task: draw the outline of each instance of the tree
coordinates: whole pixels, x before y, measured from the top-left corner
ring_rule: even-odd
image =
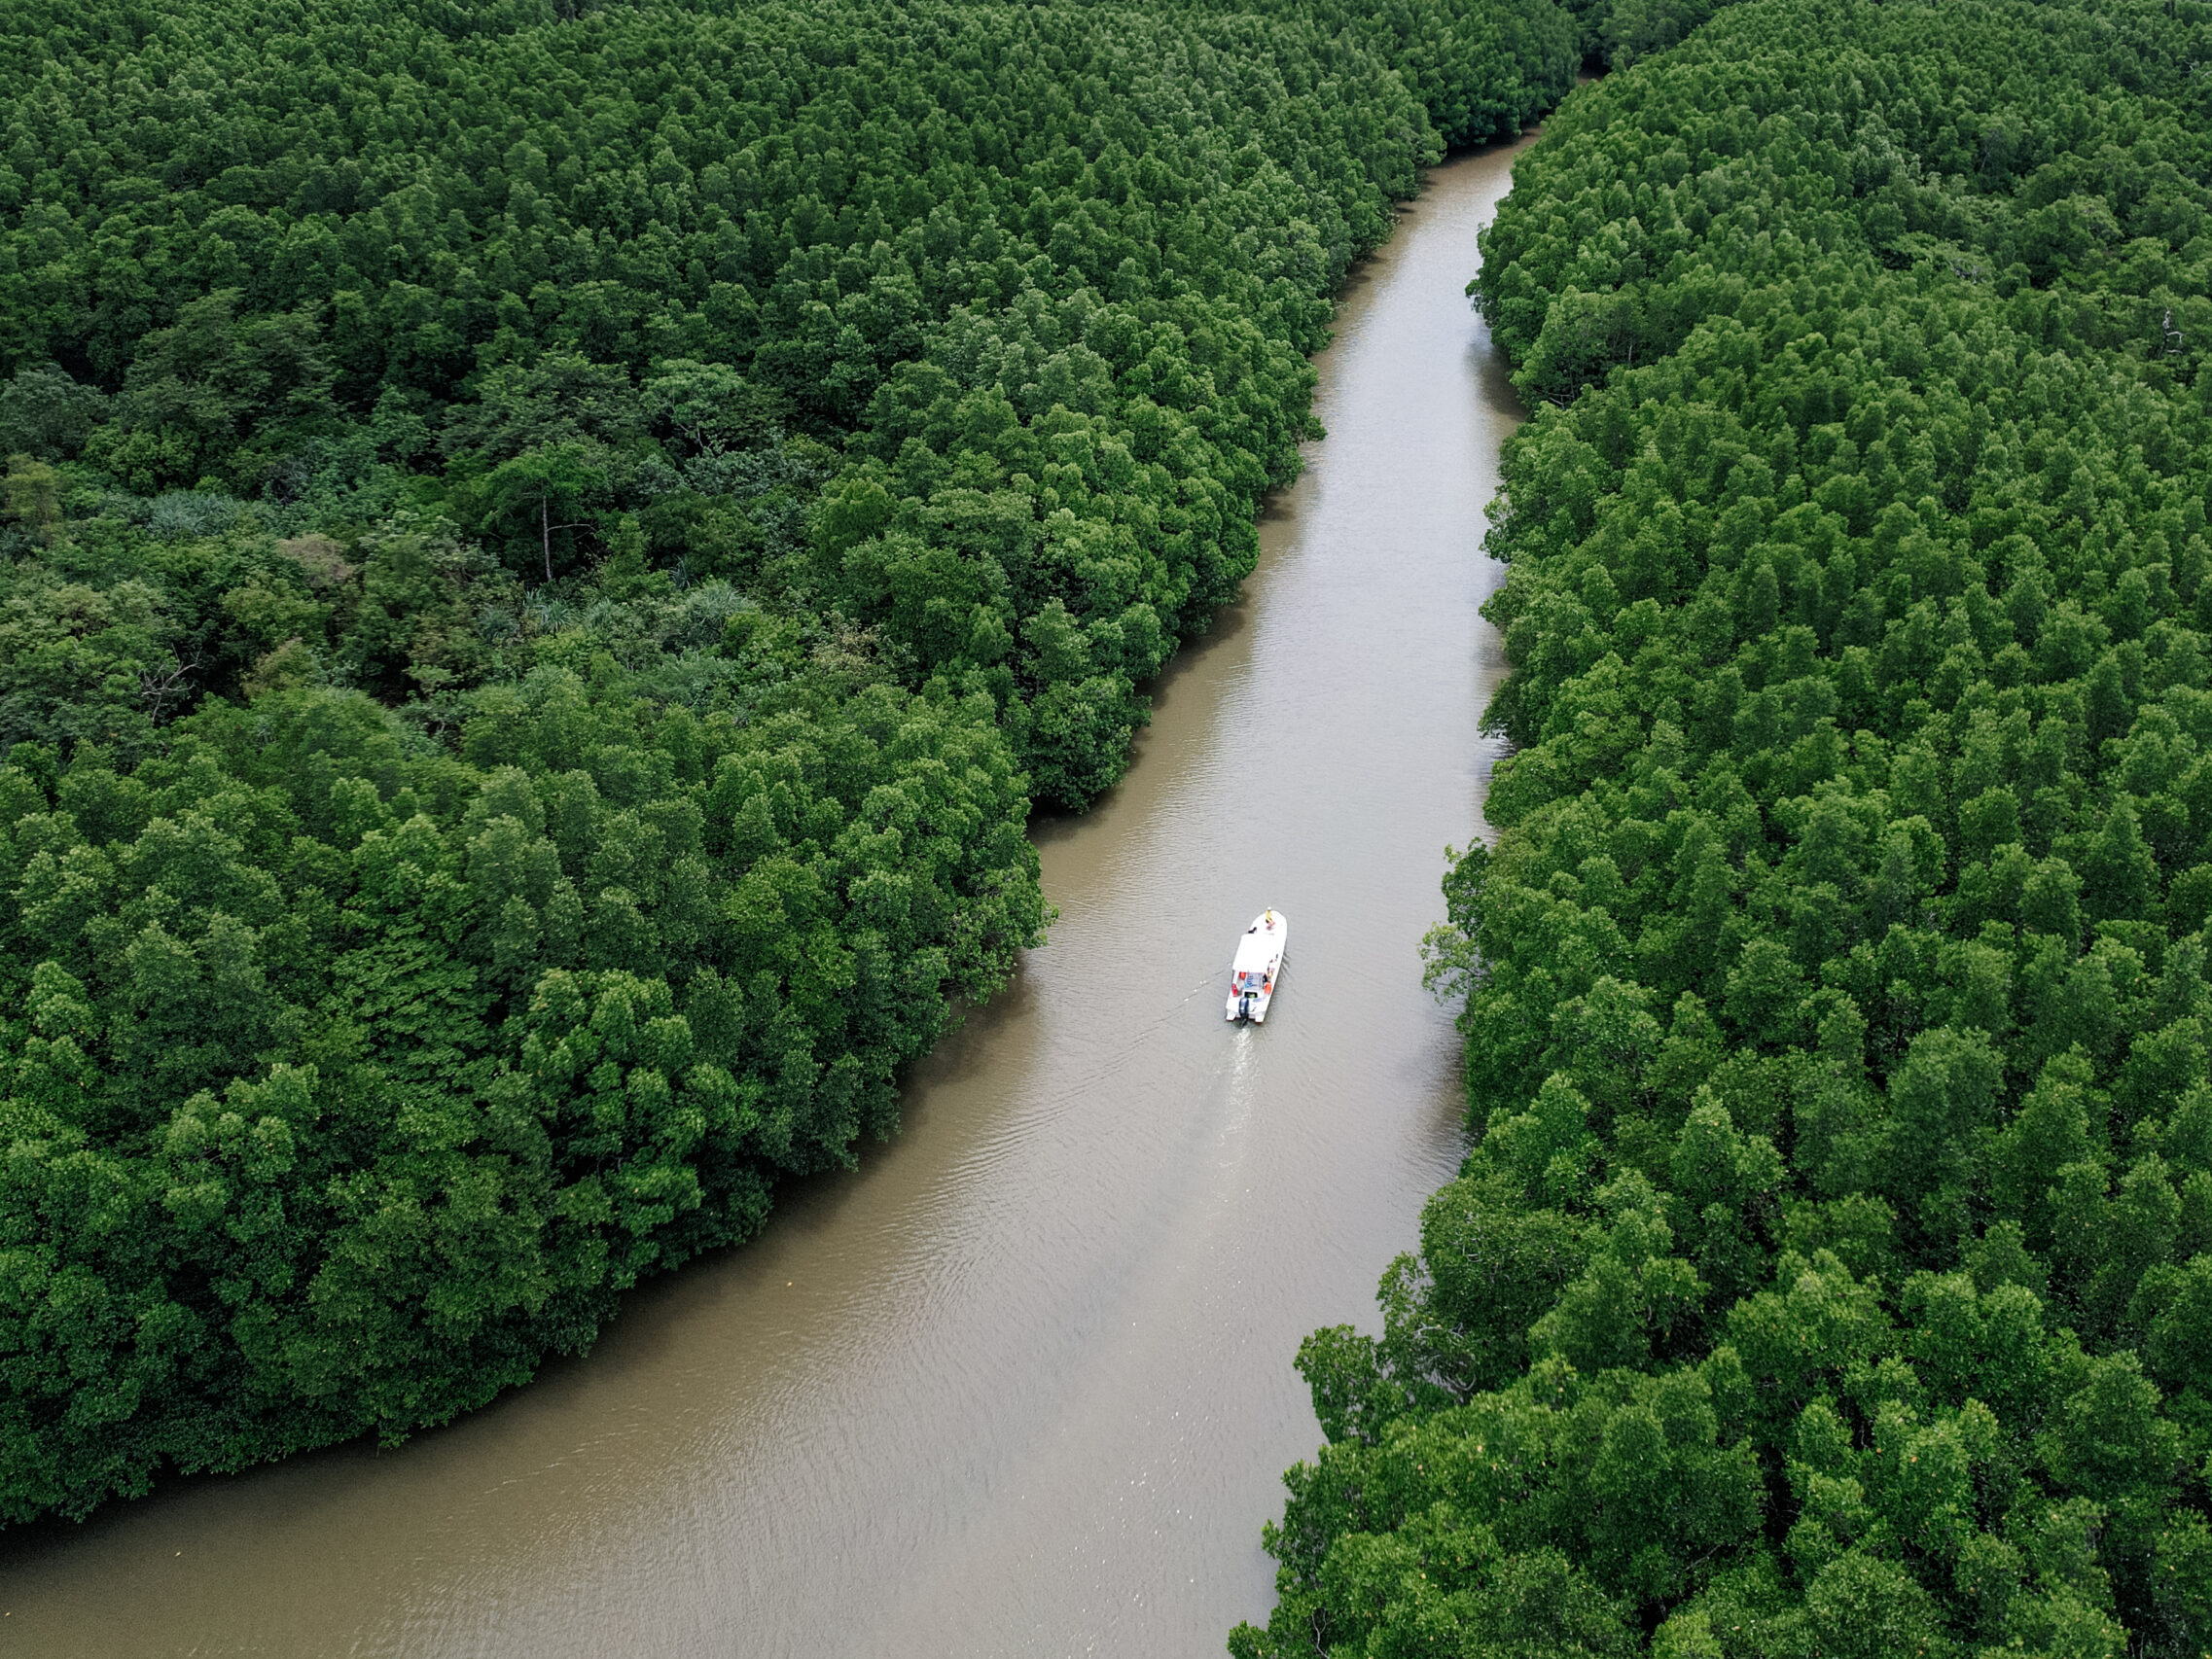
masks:
[[[781,414],[775,396],[750,382],[727,364],[707,364],[689,359],[672,359],[660,364],[642,387],[645,413],[665,428],[689,451],[709,455],[773,441],[781,433]]]
[[[568,442],[525,450],[501,464],[485,478],[483,488],[492,505],[482,520],[486,529],[518,512],[536,518],[540,538],[545,581],[553,581],[552,539],[553,532],[578,529],[587,521],[566,515],[581,512],[584,503],[606,484],[605,473],[593,464],[593,451],[581,442]]]
[[[623,444],[637,433],[641,425],[638,402],[627,371],[619,366],[594,362],[574,351],[548,352],[532,366],[502,365],[486,375],[476,403],[455,406],[447,421],[445,441],[447,454],[473,454],[501,465],[537,449],[553,450],[568,446],[595,449]]]
[[[9,456],[5,486],[5,509],[7,516],[35,538],[50,545],[61,534],[60,478],[53,467],[24,452]]]
[[[107,412],[108,401],[96,387],[80,384],[56,364],[19,367],[12,380],[0,388],[0,449],[24,452],[47,461],[73,458]]]

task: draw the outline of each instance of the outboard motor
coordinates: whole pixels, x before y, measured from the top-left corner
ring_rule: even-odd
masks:
[[[1252,1016],[1252,1009],[1257,993],[1247,990],[1240,1000],[1239,1016],[1240,1020],[1249,1022]]]

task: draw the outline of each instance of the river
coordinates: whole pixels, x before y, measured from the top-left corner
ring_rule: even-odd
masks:
[[[0,1538],[0,1651],[44,1655],[766,1656],[1212,1655],[1237,1618],[1266,1619],[1273,1584],[1259,1530],[1281,1509],[1280,1472],[1320,1439],[1292,1355],[1315,1325],[1374,1320],[1373,1287],[1461,1153],[1457,1045],[1447,1014],[1421,992],[1418,941],[1442,911],[1443,848],[1476,836],[1490,751],[1476,723],[1504,662],[1477,608],[1498,574],[1481,555],[1484,509],[1519,407],[1462,290],[1519,145],[1470,154],[1438,168],[1390,245],[1354,274],[1320,371],[1317,408],[1330,433],[1262,524],[1264,555],[1239,603],[1169,668],[1128,779],[1087,816],[1039,826],[1045,889],[1060,917],[1011,989],[914,1073],[902,1135],[864,1153],[861,1170],[787,1192],[762,1238],[636,1292],[593,1351],[468,1419],[388,1453],[348,1446],[230,1478],[173,1482],[150,1500]],[[1226,967],[1239,929],[1266,904],[1293,919],[1295,944],[1266,1027],[1225,1026]]]

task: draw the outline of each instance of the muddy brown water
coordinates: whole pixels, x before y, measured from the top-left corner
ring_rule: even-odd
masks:
[[[230,1478],[180,1482],[87,1523],[0,1535],[0,1651],[47,1656],[594,1655],[1216,1655],[1237,1618],[1265,1619],[1273,1588],[1259,1531],[1281,1507],[1280,1472],[1320,1438],[1292,1354],[1317,1324],[1374,1321],[1374,1284],[1461,1153],[1454,1032],[1420,987],[1419,938],[1440,915],[1444,846],[1476,836],[1489,751],[1475,723],[1504,664],[1477,607],[1498,574],[1480,551],[1501,443],[1521,415],[1462,288],[1477,265],[1476,233],[1508,187],[1514,145],[1441,166],[1389,246],[1355,276],[1320,371],[1318,410],[1330,433],[1263,524],[1264,556],[1240,602],[1170,668],[1127,781],[1086,817],[1039,827],[1045,887],[1060,917],[1013,988],[915,1072],[903,1134],[843,1176],[788,1193],[762,1238],[635,1293],[594,1350],[468,1419],[388,1453],[349,1446]],[[1225,1024],[1226,969],[1241,927],[1270,904],[1296,929],[1280,993],[1264,1029]]]

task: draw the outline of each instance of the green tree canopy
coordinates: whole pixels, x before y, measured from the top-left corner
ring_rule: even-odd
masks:
[[[1535,414],[1511,443],[1489,546],[1507,572],[1490,606],[1513,670],[1485,716],[1505,744],[1485,809],[1500,837],[1456,864],[1431,977],[1461,1003],[1474,1148],[1382,1285],[1383,1335],[1319,1332],[1300,1355],[1329,1444],[1290,1474],[1274,1616],[1232,1637],[1235,1653],[2096,1654],[2195,1655],[2212,1637],[2212,1399],[2200,1362],[2212,1254],[2206,920],[2212,913],[2206,347],[2207,10],[2199,6],[1852,5],[1749,0],[1672,39],[1650,13],[1613,7],[1620,69],[1552,117],[1490,230],[1473,293]],[[1494,1587],[1510,1573],[1558,1573],[1533,1635],[1494,1624]]]

